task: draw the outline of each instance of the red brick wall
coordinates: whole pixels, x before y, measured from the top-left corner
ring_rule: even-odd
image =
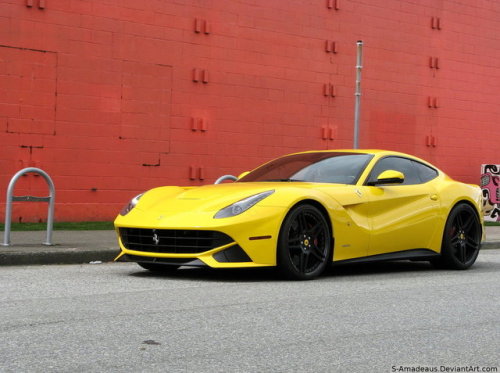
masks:
[[[111,220],[123,203],[136,193],[157,185],[195,185],[212,182],[225,173],[238,174],[282,153],[313,149],[352,147],[356,40],[364,40],[361,127],[361,147],[385,148],[408,152],[428,159],[454,177],[467,182],[478,182],[481,163],[500,163],[496,145],[499,136],[500,92],[500,2],[493,0],[472,1],[462,0],[189,0],[0,0],[0,214],[4,213],[5,191],[11,176],[22,167],[39,166],[51,175],[57,187],[56,220]],[[13,220],[34,221],[45,218],[45,204],[15,204]],[[46,194],[43,179],[29,174],[17,183],[16,194]]]

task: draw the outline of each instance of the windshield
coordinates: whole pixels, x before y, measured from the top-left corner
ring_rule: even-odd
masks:
[[[276,159],[265,164],[254,170],[239,180],[239,182],[274,181],[297,181],[326,183],[355,184],[360,176],[365,167],[373,156],[372,154],[350,153],[318,152],[316,153],[303,153],[286,156]]]

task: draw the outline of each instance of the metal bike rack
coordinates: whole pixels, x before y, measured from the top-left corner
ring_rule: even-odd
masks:
[[[224,175],[220,177],[213,183],[215,184],[219,184],[226,180],[231,180],[236,181],[237,179],[237,177],[232,175]]]
[[[11,217],[12,213],[12,202],[16,201],[37,202],[48,202],[47,234],[46,241],[41,244],[49,246],[53,245],[52,240],[53,222],[54,216],[55,194],[55,189],[53,181],[46,172],[38,168],[28,167],[30,168],[25,168],[17,172],[12,178],[8,186],[6,200],[5,221],[4,238],[2,246],[10,246]],[[46,181],[49,187],[49,196],[45,197],[25,196],[14,196],[13,194],[15,185],[18,179],[26,173],[36,173],[42,176]]]

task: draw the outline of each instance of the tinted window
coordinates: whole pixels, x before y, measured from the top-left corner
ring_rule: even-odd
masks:
[[[405,177],[403,183],[398,185],[409,185],[422,183],[416,169],[413,161],[406,158],[396,157],[387,157],[378,161],[374,167],[367,182],[372,182],[376,181],[378,176],[384,171],[389,170],[393,170],[398,171],[403,173]]]
[[[290,155],[276,159],[256,169],[238,181],[244,182],[259,181],[299,181],[328,183],[355,184],[364,169],[373,155],[369,154],[351,153],[339,153],[320,152],[316,153],[306,153]]]
[[[438,176],[438,172],[434,169],[430,167],[419,162],[413,161],[414,165],[417,171],[419,177],[422,183],[424,183],[433,179],[437,177]]]

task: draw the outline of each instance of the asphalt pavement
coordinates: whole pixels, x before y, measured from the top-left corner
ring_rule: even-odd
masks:
[[[483,250],[476,263],[469,271],[435,270],[427,262],[398,262],[349,265],[332,268],[315,281],[284,281],[271,269],[233,270],[216,271],[203,268],[188,268],[164,275],[153,274],[132,263],[112,263],[73,265],[5,266],[0,269],[0,372],[142,372],[195,373],[298,372],[302,373],[413,372],[498,372],[500,344],[500,250]]]
[[[0,265],[29,265],[52,264],[79,264],[93,262],[110,262],[119,254],[119,247],[115,231],[53,231],[53,246],[43,246],[46,236],[46,231],[33,231],[11,232],[11,246],[0,246]],[[500,249],[500,226],[486,227],[486,239],[481,249]]]

